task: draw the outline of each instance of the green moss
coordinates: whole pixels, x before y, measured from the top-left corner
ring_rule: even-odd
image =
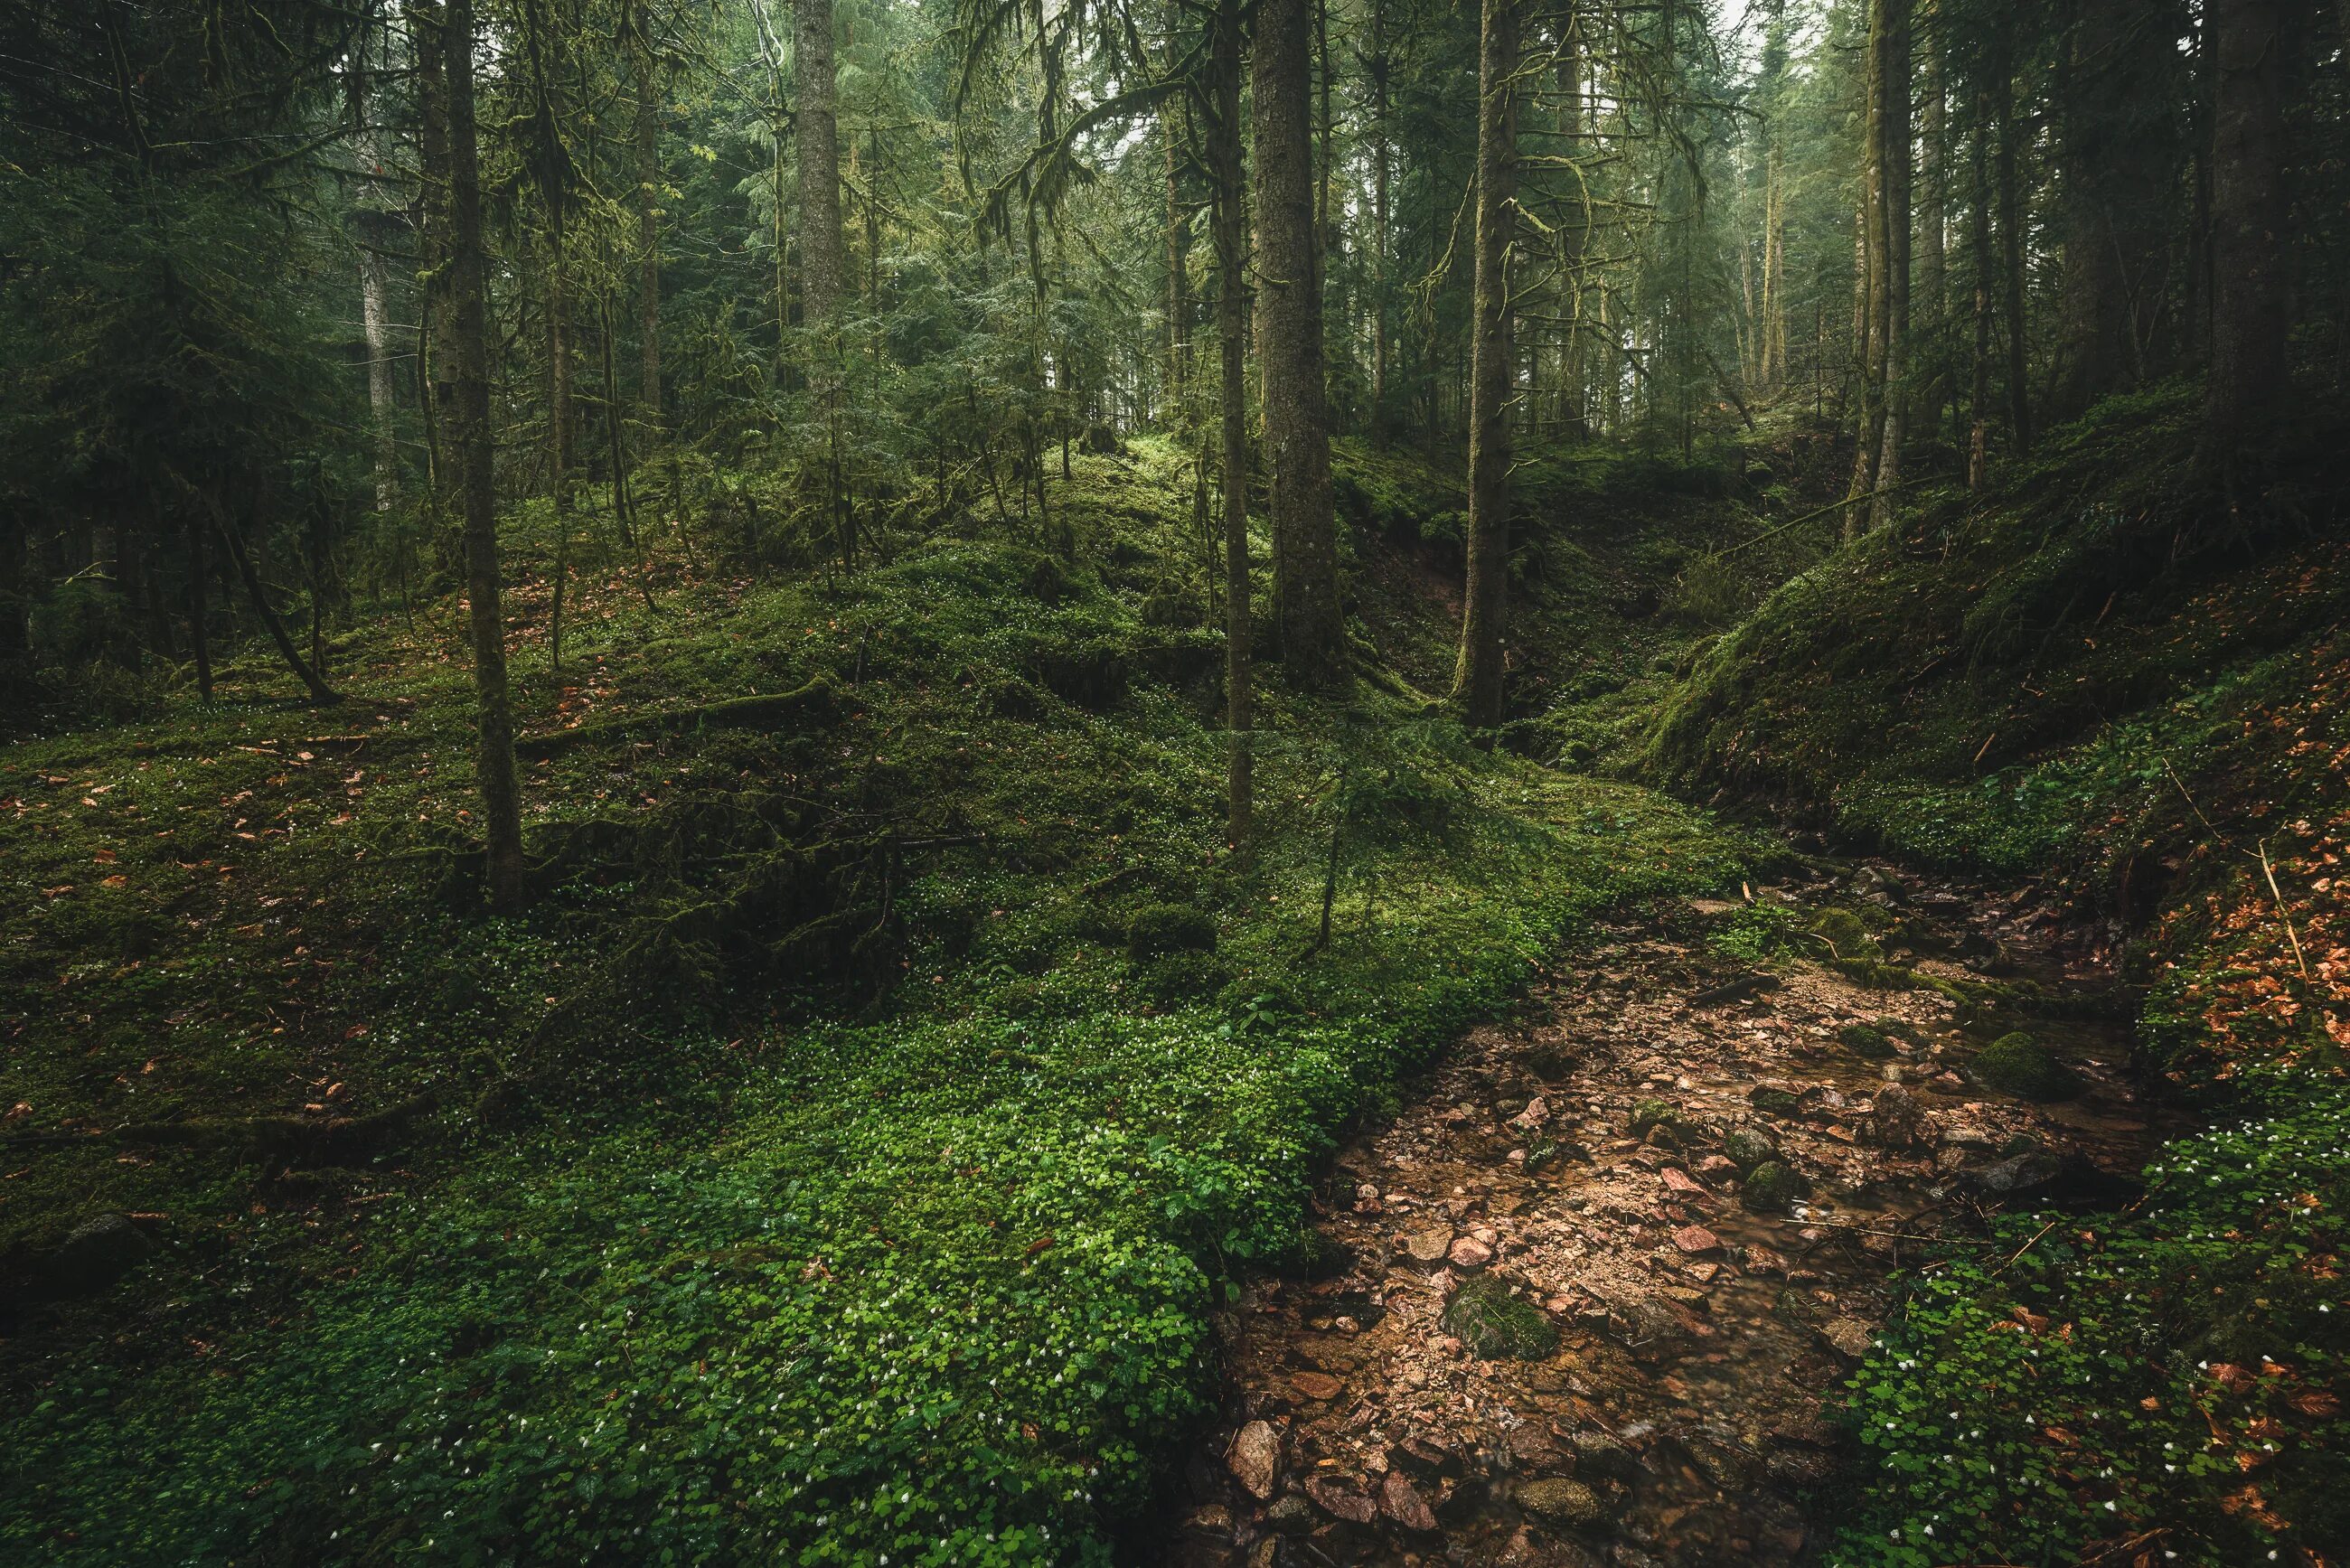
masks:
[[[1747,1176],[1739,1192],[1742,1206],[1755,1213],[1781,1213],[1809,1192],[1809,1182],[1790,1167],[1776,1159],[1770,1159],[1758,1166]]]
[[[1859,1023],[1845,1024],[1838,1032],[1838,1039],[1845,1047],[1855,1054],[1872,1061],[1888,1060],[1899,1054],[1887,1034],[1877,1028]]]
[[[2077,1096],[2085,1087],[2079,1076],[2025,1033],[2015,1032],[2003,1035],[1976,1054],[1965,1066],[1966,1076],[1983,1086],[2022,1099],[2038,1102],[2059,1101]]]
[[[1444,1331],[1460,1338],[1472,1355],[1486,1358],[1544,1359],[1556,1349],[1558,1333],[1546,1315],[1533,1303],[1512,1294],[1507,1287],[1490,1275],[1475,1275],[1461,1283],[1440,1318]]]
[[[1213,951],[1219,936],[1213,917],[1193,907],[1175,904],[1155,904],[1136,911],[1126,923],[1127,950],[1132,958],[1140,961],[1178,953]]]

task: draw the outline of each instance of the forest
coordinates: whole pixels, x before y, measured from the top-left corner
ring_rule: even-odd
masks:
[[[1148,1564],[1148,1568],[2140,1568],[2350,1565],[2350,3],[2307,0],[10,0],[0,7],[0,1564]]]

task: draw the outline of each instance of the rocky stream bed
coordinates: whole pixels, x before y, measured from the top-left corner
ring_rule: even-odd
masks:
[[[1744,970],[1706,940],[1742,907],[1706,901],[1625,921],[1537,988],[1516,1021],[1475,1030],[1447,1054],[1405,1112],[1342,1149],[1318,1197],[1308,1270],[1253,1283],[1222,1323],[1226,1407],[1188,1463],[1158,1560],[1187,1568],[1439,1563],[1667,1568],[1815,1562],[1849,1469],[1833,1402],[1892,1306],[1887,1279],[1935,1242],[1979,1246],[1986,1210],[2122,1202],[2165,1117],[2130,1075],[2125,1023],[2095,1002],[2111,981],[2095,957],[2059,948],[2060,916],[2029,895],[1917,885],[1887,868],[1865,865],[1750,890],[1800,921],[1873,905],[1882,968],[1854,964],[1824,938],[1819,961]]]

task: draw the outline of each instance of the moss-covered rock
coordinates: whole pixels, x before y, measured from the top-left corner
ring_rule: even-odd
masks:
[[[1774,1140],[1760,1129],[1749,1127],[1735,1127],[1724,1136],[1722,1146],[1724,1155],[1737,1166],[1742,1173],[1749,1173],[1757,1168],[1778,1158],[1779,1150]]]
[[[1681,1119],[1679,1112],[1669,1103],[1657,1098],[1644,1098],[1634,1105],[1628,1127],[1634,1137],[1646,1137],[1658,1128],[1676,1129]]]
[[[1807,1195],[1810,1189],[1808,1181],[1790,1167],[1776,1158],[1757,1166],[1747,1177],[1740,1194],[1741,1202],[1750,1212],[1763,1213],[1783,1212],[1796,1200]]]
[[[1534,1304],[1511,1294],[1507,1286],[1489,1275],[1477,1275],[1462,1284],[1442,1315],[1441,1324],[1446,1332],[1458,1337],[1473,1355],[1488,1358],[1511,1357],[1538,1359],[1548,1356],[1556,1347],[1558,1333],[1546,1315]]]
[[[1886,1033],[1868,1024],[1854,1023],[1845,1025],[1838,1033],[1838,1039],[1845,1047],[1855,1054],[1871,1061],[1887,1060],[1897,1055],[1898,1051]]]
[[[2079,1076],[2025,1033],[2014,1032],[2000,1037],[1975,1055],[1965,1068],[1966,1076],[1981,1086],[2021,1099],[2043,1103],[2076,1097],[2086,1087]]]

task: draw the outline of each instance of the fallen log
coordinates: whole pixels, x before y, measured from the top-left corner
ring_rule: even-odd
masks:
[[[516,739],[515,756],[524,761],[543,761],[577,747],[690,732],[705,729],[776,730],[794,721],[829,717],[837,693],[829,678],[820,675],[791,691],[732,699],[715,702],[636,714]]]

